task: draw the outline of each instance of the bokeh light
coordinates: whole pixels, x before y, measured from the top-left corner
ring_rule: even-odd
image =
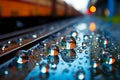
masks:
[[[90,9],[91,12],[96,12],[96,7],[95,6],[91,6]]]
[[[96,24],[93,22],[91,22],[89,28],[91,29],[89,30],[93,32],[96,31]]]

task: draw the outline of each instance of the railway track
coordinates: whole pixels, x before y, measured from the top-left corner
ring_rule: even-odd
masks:
[[[118,41],[114,41],[116,40],[109,34],[109,30],[104,30],[109,27],[106,23],[94,17],[91,20],[91,18],[87,16],[88,17],[80,17],[48,24],[31,29],[28,29],[24,31],[7,35],[8,36],[2,36],[3,39],[8,39],[6,40],[1,42],[1,45],[7,45],[6,47],[2,46],[1,50],[0,59],[0,64],[1,62],[0,69],[0,79],[5,80],[11,79],[14,80],[23,80],[21,79],[30,80],[38,80],[36,79],[45,80],[45,79],[52,80],[83,80],[112,79],[120,79],[119,74],[120,76],[119,70],[120,66],[119,65],[119,58],[118,60],[119,50],[120,46]],[[13,36],[10,39],[9,36]],[[18,77],[13,77],[13,76],[17,76]]]

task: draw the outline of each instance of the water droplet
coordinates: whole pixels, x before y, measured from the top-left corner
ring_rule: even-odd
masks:
[[[108,53],[109,55],[109,52],[108,52],[104,49],[102,50],[100,55],[103,60],[105,58]]]
[[[6,75],[8,75],[9,71],[8,73],[8,70],[5,70],[4,73]]]
[[[80,37],[77,37],[77,41],[81,41]]]
[[[87,42],[89,41],[89,35],[84,35],[83,38],[84,41]]]
[[[86,59],[84,63],[87,63],[88,61]]]
[[[109,64],[114,64],[116,60],[112,55],[107,55],[105,61],[106,59],[106,63]]]
[[[61,64],[62,65],[64,65],[63,61]]]
[[[105,55],[107,53],[106,50],[102,50],[102,54]]]
[[[28,62],[29,58],[27,51],[23,50],[19,50],[16,54],[16,59],[17,63],[22,64]]]
[[[108,39],[104,39],[103,42],[103,47],[106,48],[108,47]]]
[[[77,80],[84,80],[85,78],[85,73],[83,69],[81,69],[77,71],[75,76]]]
[[[82,42],[82,49],[86,49],[87,47],[87,42]]]
[[[78,58],[81,60],[83,60],[83,57]]]
[[[37,38],[37,35],[36,34],[32,34],[32,38]]]
[[[66,68],[61,72],[64,74],[69,73],[69,69],[67,68]]]
[[[51,69],[55,70],[56,68],[57,70],[57,64],[53,63],[55,64],[52,64],[50,65]]]
[[[84,51],[79,47],[78,46],[77,53],[82,53]]]
[[[39,63],[36,63],[36,66],[39,66]]]
[[[59,48],[56,44],[52,44],[48,47],[48,51],[49,55],[53,56],[57,56],[59,53]]]
[[[72,31],[71,34],[71,36],[75,38],[76,39],[78,35],[78,32],[76,31]]]
[[[88,50],[85,50],[85,54],[88,54]]]
[[[44,73],[48,73],[49,71],[49,65],[47,63],[43,62],[39,64],[40,70],[40,72],[44,74]]]
[[[1,48],[2,52],[8,51],[8,47],[10,47],[6,44],[4,44]]]
[[[93,39],[93,35],[88,36],[91,38],[89,39]]]
[[[48,56],[48,63],[53,64],[58,64],[59,62],[59,57],[57,56]]]
[[[73,65],[69,64],[67,65],[70,67]]]
[[[11,41],[8,41],[7,44],[11,44]]]
[[[68,50],[64,49],[61,53],[61,56],[64,61],[69,63],[73,62],[76,58],[76,54],[74,50],[72,49],[73,50]]]
[[[28,51],[28,55],[33,55],[34,53],[33,49],[29,50]]]
[[[68,35],[67,35],[62,39],[61,44],[62,48],[67,49],[74,49],[76,46],[76,41],[72,36]]]
[[[17,44],[22,45],[23,39],[24,38],[18,38],[16,41]]]
[[[94,60],[93,61],[92,59],[91,64],[93,68],[97,68],[99,65],[98,61]]]

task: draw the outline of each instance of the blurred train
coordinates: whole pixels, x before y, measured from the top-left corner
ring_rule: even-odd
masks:
[[[73,17],[82,15],[82,14],[71,6],[66,3],[62,0],[0,0],[0,34],[3,34],[19,30],[37,26],[38,25],[46,24],[50,22],[57,21],[64,19],[67,19]]]
[[[77,16],[82,14],[71,6],[66,3],[62,0],[0,0],[0,17],[22,17],[37,16],[58,16],[56,17],[61,16]]]

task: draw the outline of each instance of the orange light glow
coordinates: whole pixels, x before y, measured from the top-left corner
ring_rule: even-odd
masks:
[[[96,32],[96,24],[93,22],[91,22],[90,25],[89,29],[90,27],[90,31],[94,32],[95,30]]]
[[[105,9],[104,12],[105,15],[108,16],[110,15],[110,13],[108,9]]]
[[[96,7],[95,6],[91,6],[90,9],[91,12],[96,12]]]

